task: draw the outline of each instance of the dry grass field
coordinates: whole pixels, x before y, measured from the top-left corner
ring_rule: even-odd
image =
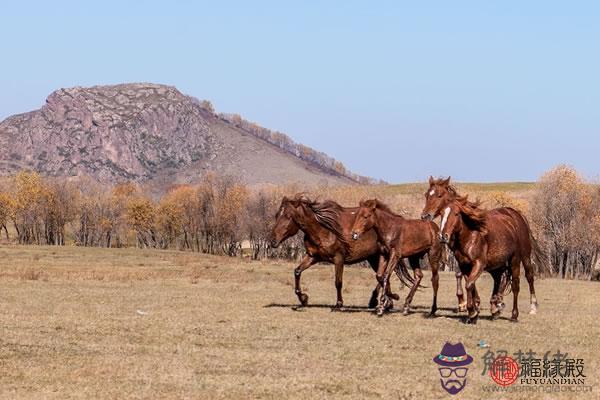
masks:
[[[452,310],[455,305],[453,274],[442,273],[439,318],[424,319],[431,297],[429,287],[417,293],[414,313],[406,317],[397,312],[378,319],[365,307],[373,285],[375,275],[369,270],[351,266],[345,271],[344,292],[347,309],[343,312],[331,312],[329,307],[336,299],[331,266],[316,266],[304,273],[302,281],[310,297],[310,307],[294,311],[292,264],[272,262],[264,263],[179,252],[105,249],[1,246],[0,251],[0,397],[9,399],[124,398],[216,399],[221,398],[347,398],[426,399],[452,397],[440,387],[438,372],[432,360],[446,341],[462,341],[475,360],[470,369],[466,388],[456,398],[574,398],[573,394],[517,393],[490,395],[481,388],[492,380],[482,374],[484,350],[476,346],[484,338],[492,349],[550,351],[560,350],[585,361],[586,384],[594,386],[592,393],[581,393],[576,398],[599,398],[600,338],[598,283],[579,281],[537,280],[540,313],[529,316],[527,285],[522,282],[520,323],[514,324],[505,319],[490,322],[488,300],[492,281],[485,275],[480,282],[484,310],[477,326],[464,325]],[[509,296],[506,305],[513,306]]]

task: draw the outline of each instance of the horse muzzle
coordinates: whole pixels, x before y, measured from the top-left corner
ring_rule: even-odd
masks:
[[[439,235],[440,243],[444,244],[448,244],[449,240],[449,235],[446,233],[441,234]]]
[[[431,221],[433,220],[433,216],[429,213],[425,213],[421,215],[421,219],[425,221]]]
[[[359,233],[355,232],[353,232],[351,236],[353,240],[358,240],[360,236]]]

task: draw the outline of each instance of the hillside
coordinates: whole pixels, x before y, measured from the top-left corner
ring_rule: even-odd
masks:
[[[59,89],[48,96],[46,103],[41,109],[9,117],[0,123],[0,174],[8,174],[23,168],[32,169],[50,176],[90,176],[105,184],[128,180],[159,186],[167,186],[176,183],[192,183],[209,171],[236,176],[248,184],[272,183],[276,184],[296,182],[303,184],[346,184],[365,179],[347,171],[342,164],[324,154],[293,142],[286,136],[286,147],[258,135],[256,129],[248,129],[247,124],[237,123],[215,113],[210,104],[182,94],[174,87],[144,83]],[[298,145],[304,151],[298,152]]]

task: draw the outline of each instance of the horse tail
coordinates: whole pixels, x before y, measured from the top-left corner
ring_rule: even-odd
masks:
[[[532,253],[533,263],[535,267],[535,271],[539,274],[541,273],[544,275],[551,275],[552,271],[545,260],[547,260],[546,254],[541,247],[538,242],[530,231],[530,239],[532,246]]]
[[[531,246],[531,256],[534,266],[534,271],[539,275],[551,275],[552,272],[546,261],[547,257],[545,253],[542,249],[539,243],[533,235],[528,219],[519,211],[509,207],[507,207],[518,214],[521,218],[526,226],[527,232]]]
[[[504,270],[502,274],[501,281],[504,285],[505,283],[504,291],[503,295],[505,296],[511,293],[512,291],[512,268],[508,265]]]
[[[414,278],[411,276],[409,271],[404,261],[405,260],[401,258],[398,262],[396,270],[396,273],[400,281],[404,286],[409,287],[409,288],[413,286],[414,282]]]
[[[546,261],[547,259],[546,255],[536,239],[533,235],[530,225],[526,217],[521,214],[522,217],[526,225],[531,245],[532,253],[531,255],[534,266],[534,271],[539,274],[546,275],[551,275],[552,272]]]

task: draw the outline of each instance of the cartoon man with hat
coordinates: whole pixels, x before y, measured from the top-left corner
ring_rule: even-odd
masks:
[[[462,343],[452,344],[447,341],[444,345],[440,354],[432,359],[438,366],[441,378],[440,381],[443,388],[449,393],[453,395],[457,394],[466,386],[467,380],[466,378],[468,370],[466,366],[472,363],[473,359],[466,351]]]

